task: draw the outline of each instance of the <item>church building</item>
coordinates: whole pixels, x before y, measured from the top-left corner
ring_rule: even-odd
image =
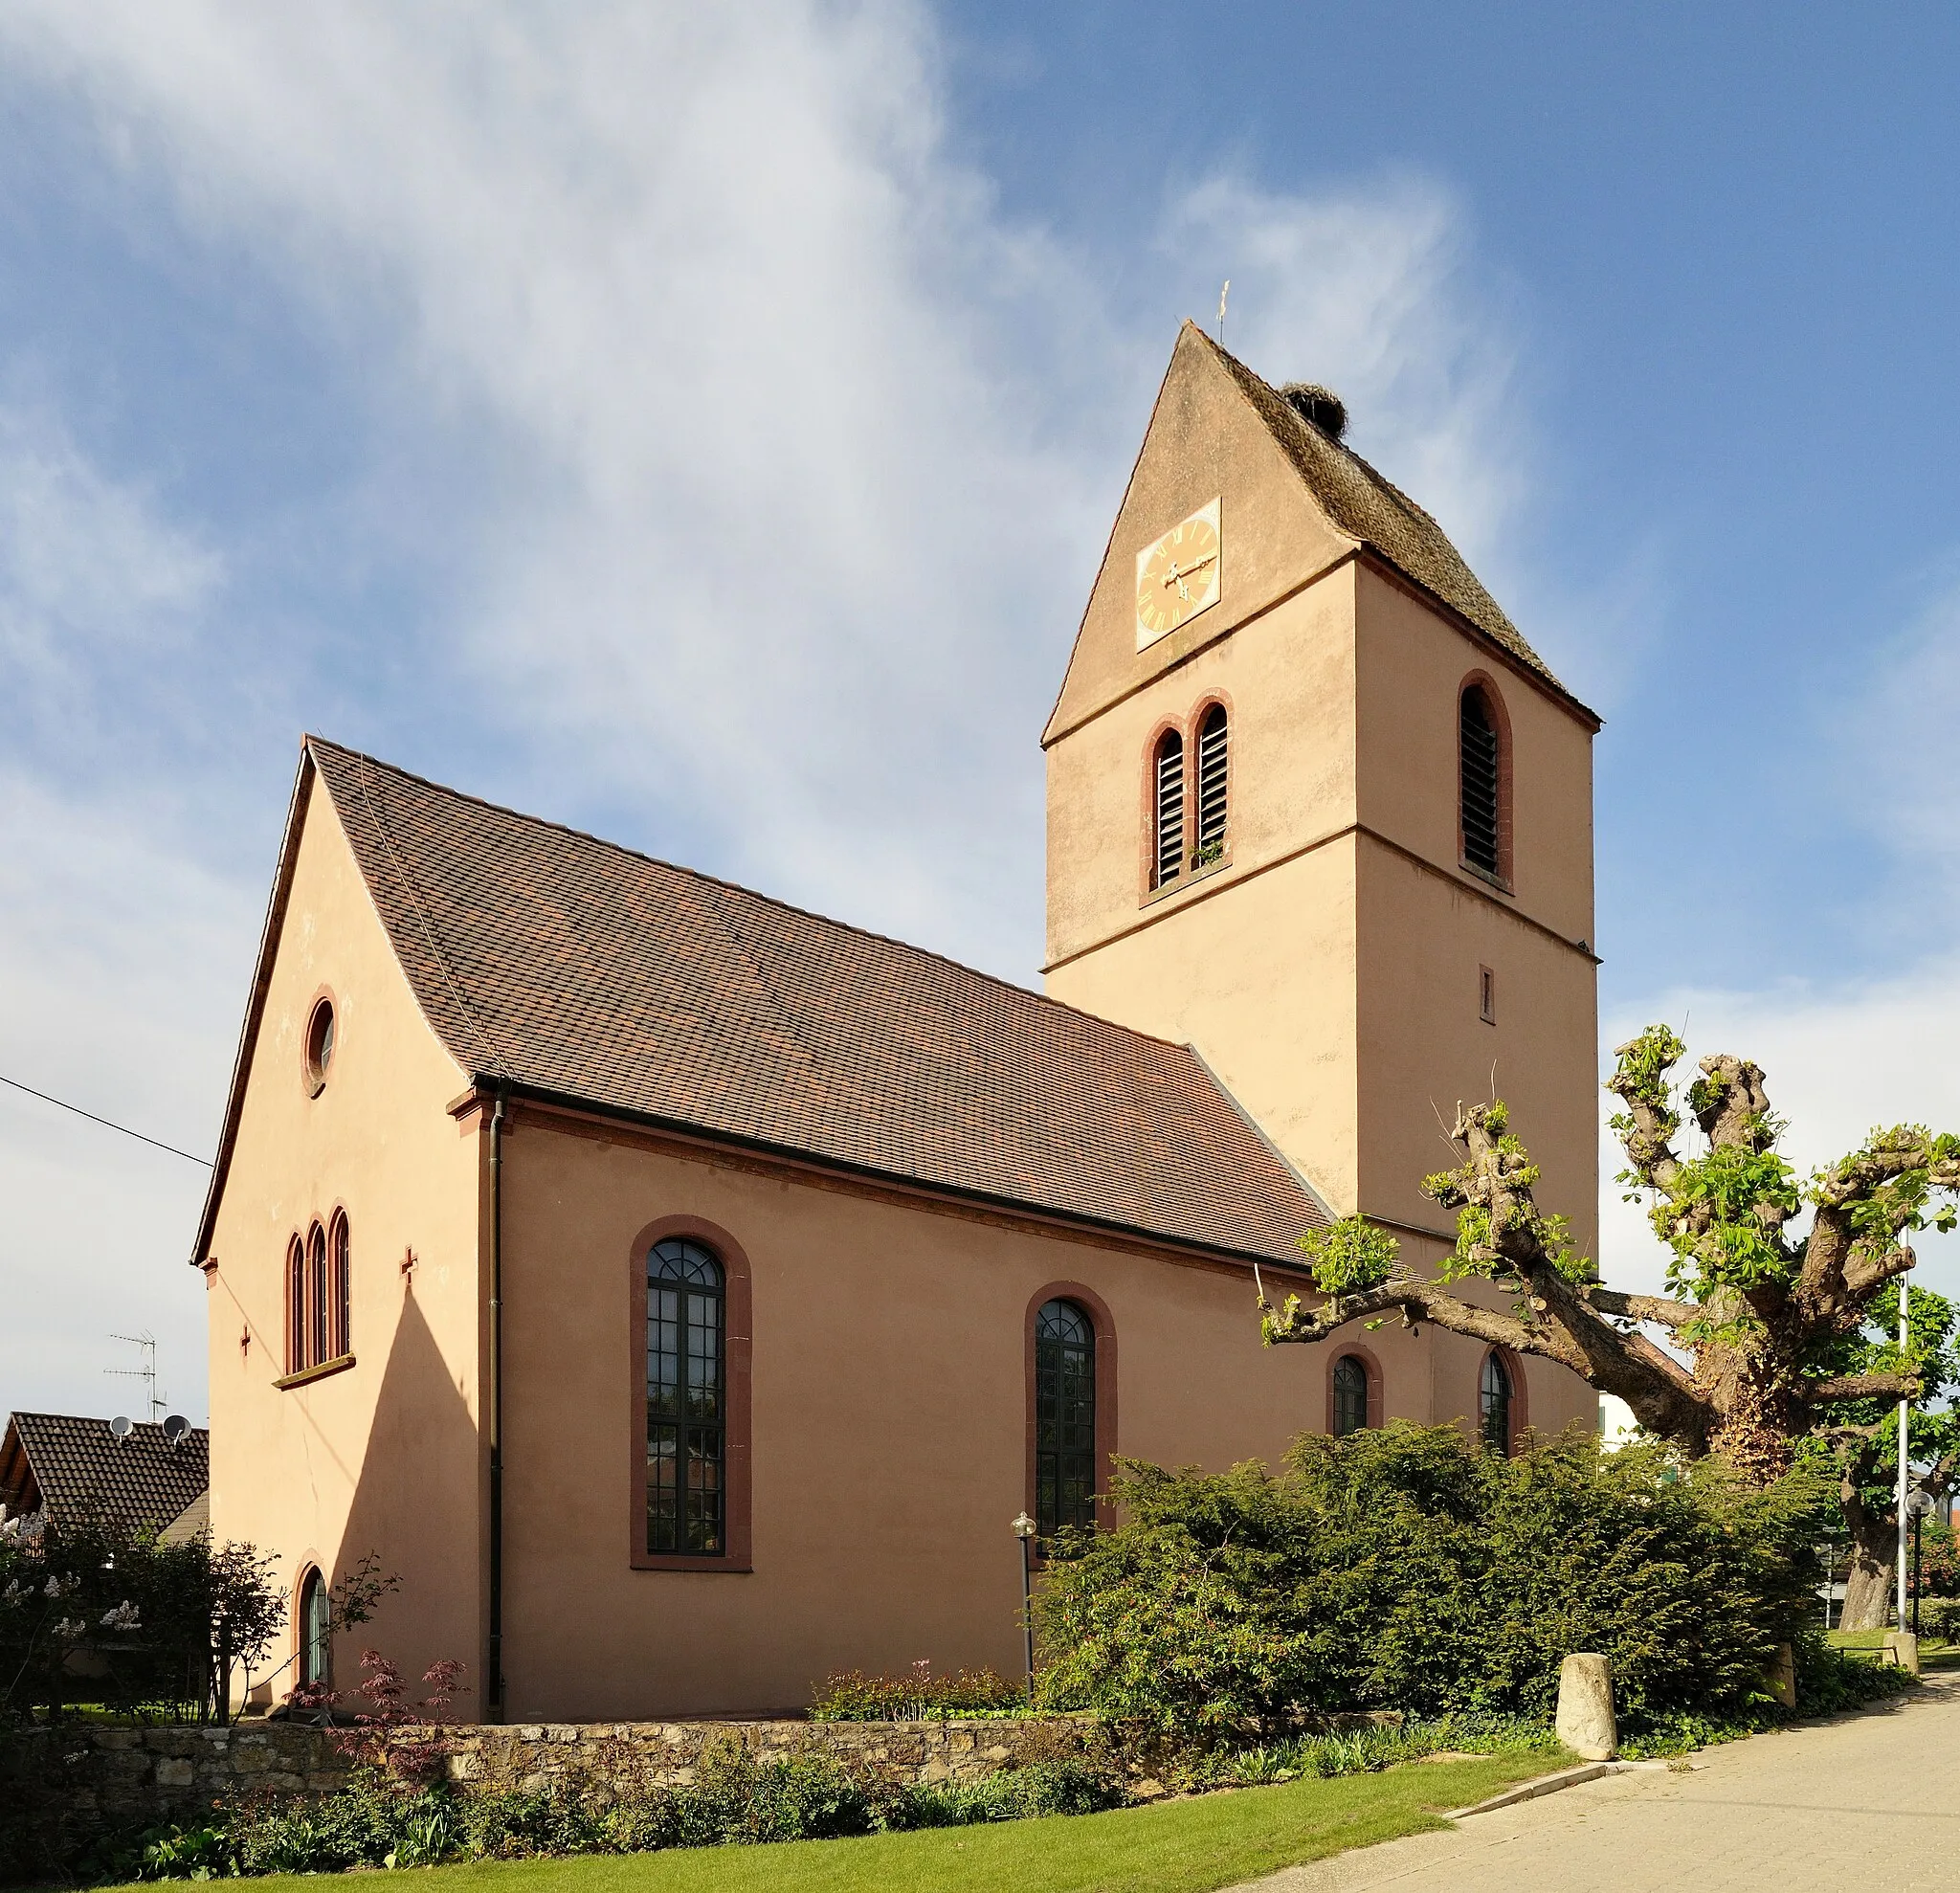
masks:
[[[1097,1523],[1113,1455],[1211,1467],[1279,1458],[1301,1432],[1454,1419],[1507,1451],[1524,1432],[1593,1423],[1594,1394],[1572,1374],[1424,1326],[1354,1330],[1318,1347],[1261,1347],[1254,1281],[1312,1296],[1298,1239],[1335,1215],[1364,1212],[1432,1266],[1453,1233],[1417,1183],[1453,1160],[1438,1121],[1497,1088],[1544,1169],[1538,1195],[1594,1245],[1597,1098],[1589,712],[1559,684],[1424,511],[1344,445],[1345,414],[1325,390],[1272,387],[1189,324],[1179,336],[1047,729],[1048,929],[1045,994],[447,788],[314,737],[304,743],[196,1253],[210,1291],[212,1529],[277,1554],[292,1626],[250,1686],[260,1704],[323,1677],[349,1688],[364,1641],[409,1668],[462,1659],[460,1714],[535,1723],[794,1710],[835,1671],[1020,1666],[1018,1514],[1040,1533]],[[368,1551],[401,1581],[369,1626],[337,1632],[326,1592]]]

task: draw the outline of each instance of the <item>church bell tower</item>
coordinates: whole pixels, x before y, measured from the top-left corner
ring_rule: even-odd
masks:
[[[1047,729],[1047,991],[1057,999],[1195,1049],[1266,1136],[1337,1214],[1362,1211],[1397,1230],[1412,1261],[1439,1256],[1452,1232],[1418,1182],[1455,1160],[1444,1133],[1457,1102],[1502,1096],[1543,1170],[1539,1202],[1570,1217],[1582,1251],[1596,1244],[1598,1094],[1590,745],[1599,721],[1559,683],[1426,514],[1345,445],[1341,403],[1322,389],[1274,389],[1188,323],[1179,336]]]

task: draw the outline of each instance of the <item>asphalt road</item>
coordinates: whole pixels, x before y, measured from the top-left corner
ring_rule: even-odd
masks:
[[[1628,1772],[1459,1822],[1449,1832],[1421,1835],[1282,1872],[1252,1883],[1261,1893],[1665,1893],[1774,1889],[1781,1893],[1900,1893],[1901,1889],[1960,1888],[1960,1677],[1929,1678],[1924,1690],[1863,1712],[1709,1749],[1695,1757],[1691,1771]]]

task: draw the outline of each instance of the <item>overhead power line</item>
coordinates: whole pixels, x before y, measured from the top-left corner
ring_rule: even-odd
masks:
[[[205,1159],[91,1112],[0,1074],[0,1082],[94,1123],[205,1168],[212,1168],[210,1160]]]

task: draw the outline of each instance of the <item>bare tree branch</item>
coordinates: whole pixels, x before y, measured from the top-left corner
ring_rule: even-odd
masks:
[[[1583,1300],[1596,1311],[1609,1316],[1655,1323],[1674,1330],[1701,1316],[1704,1311],[1693,1304],[1658,1296],[1624,1293],[1592,1283],[1578,1291]]]
[[[1916,1374],[1881,1372],[1822,1378],[1806,1383],[1802,1389],[1802,1398],[1811,1405],[1864,1398],[1916,1399],[1926,1391],[1923,1379]]]

